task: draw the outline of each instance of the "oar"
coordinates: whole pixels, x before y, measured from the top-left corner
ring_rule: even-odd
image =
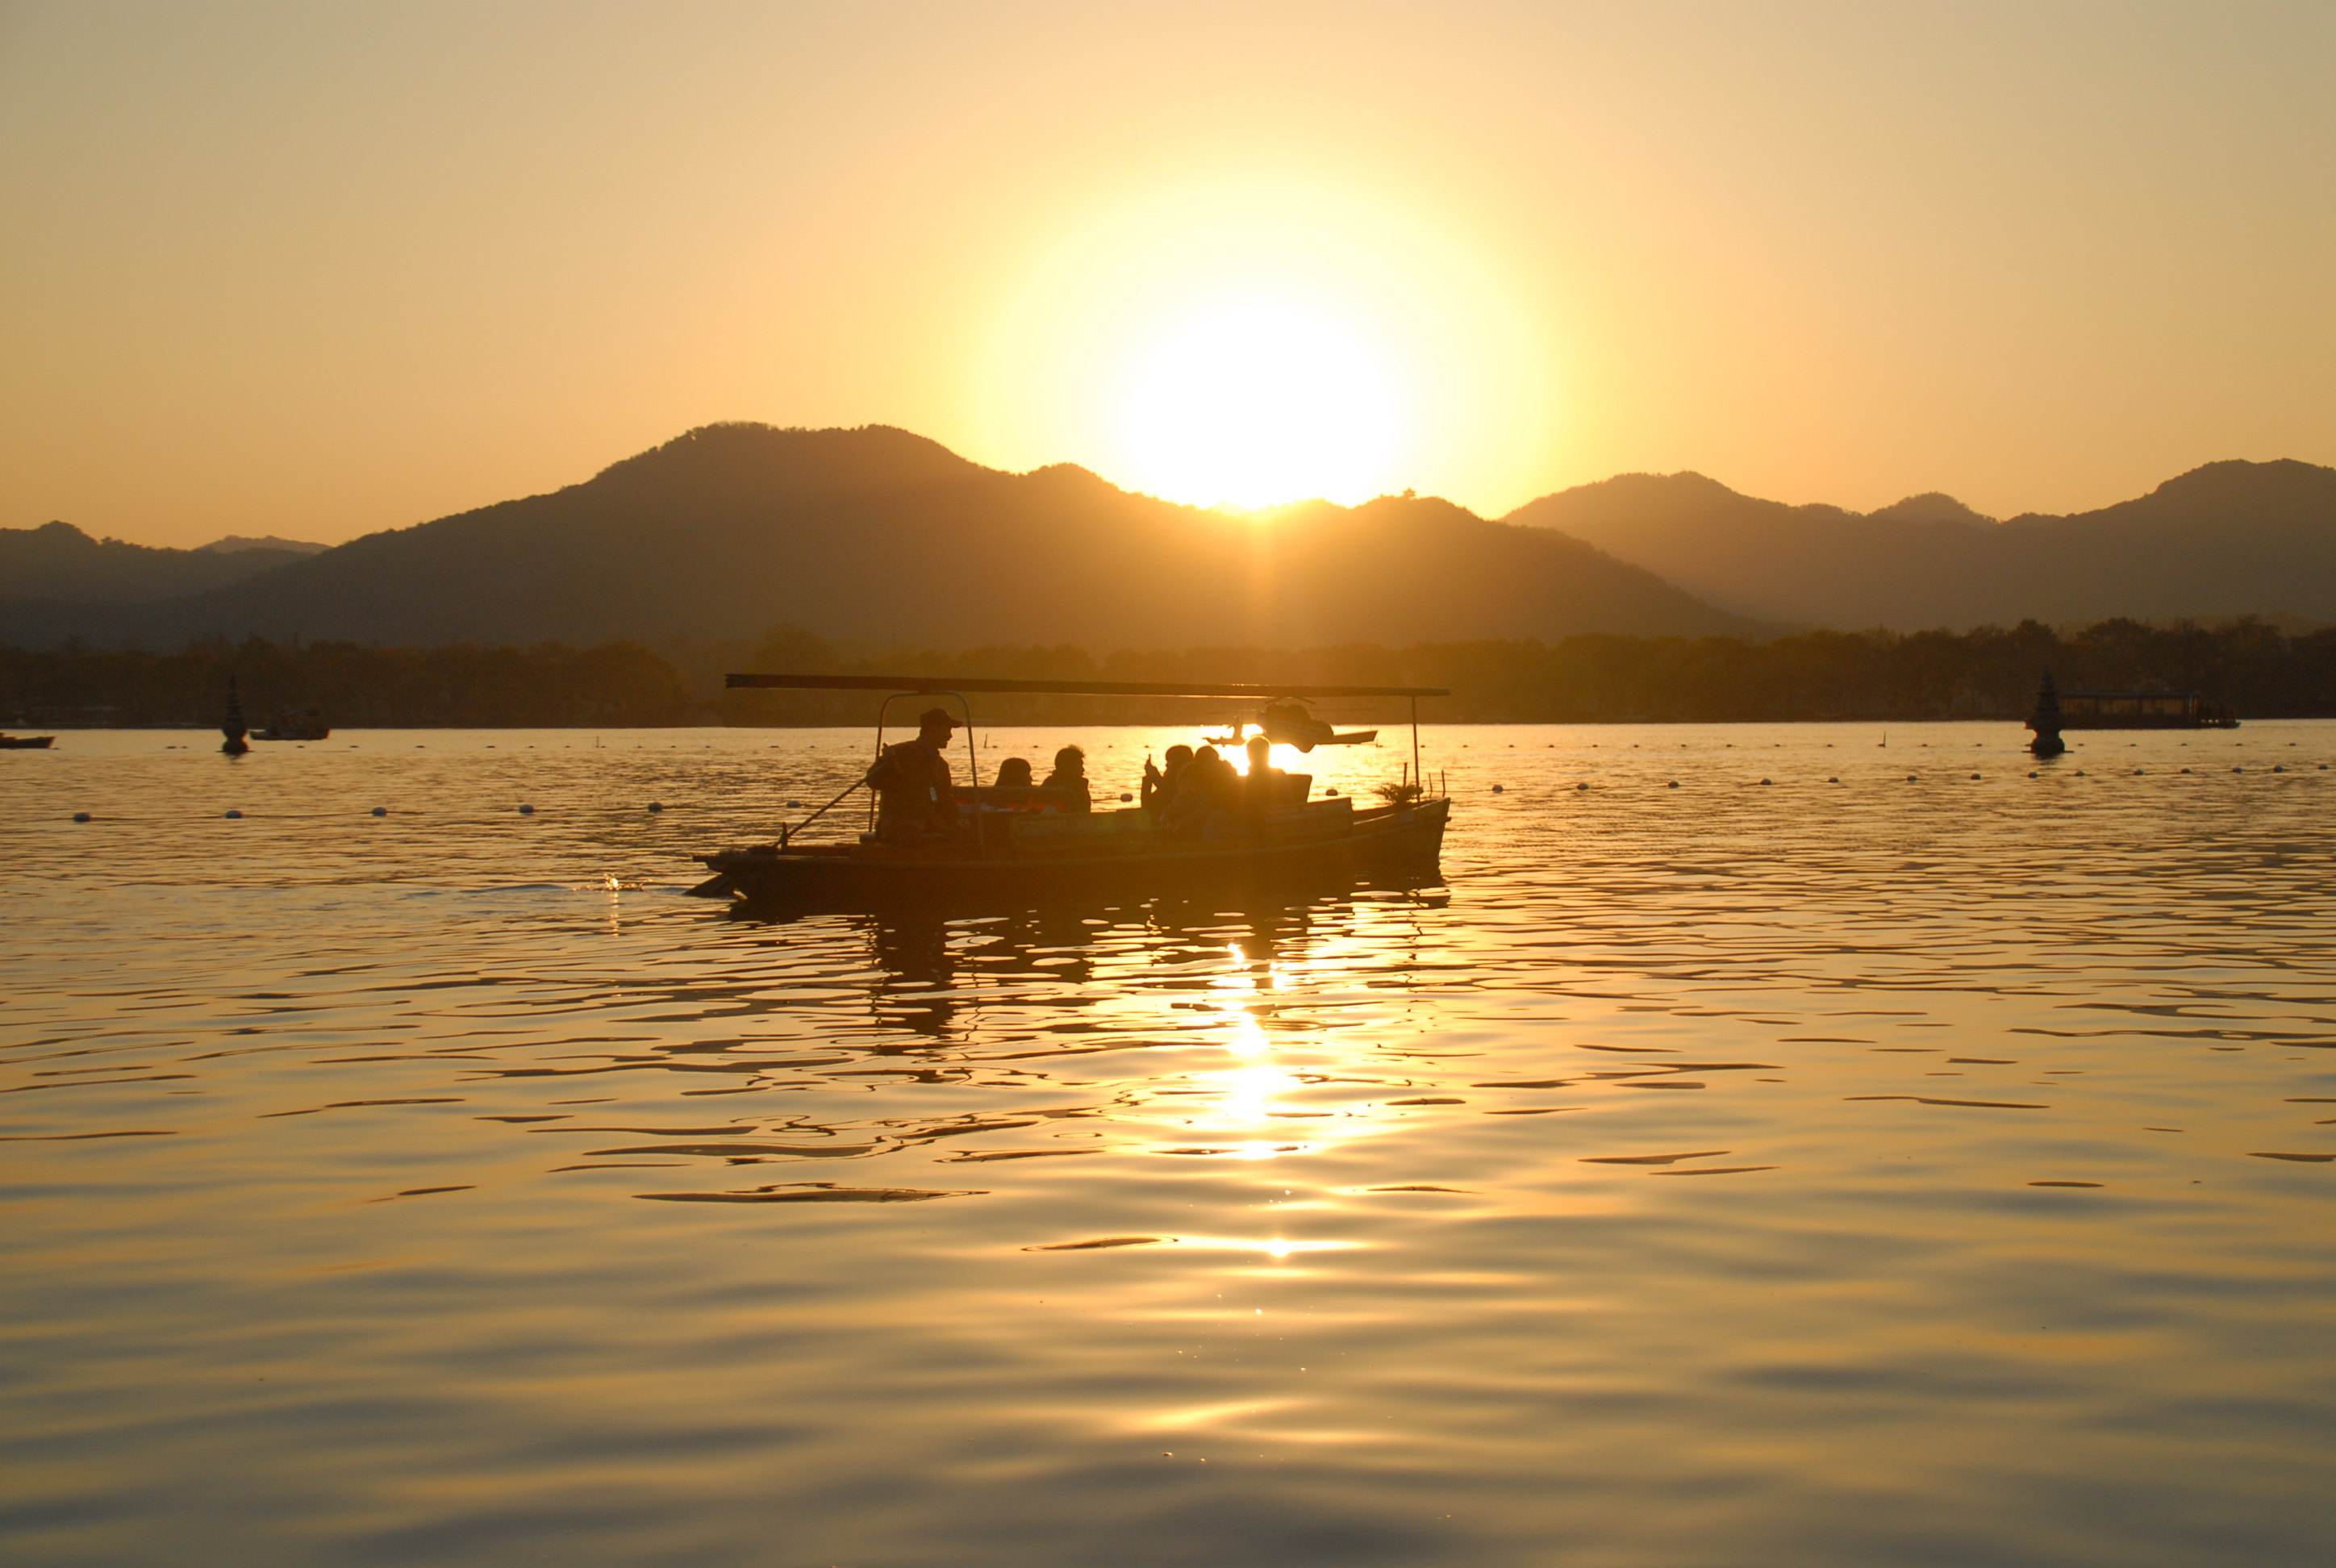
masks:
[[[780,829],[780,842],[783,849],[786,846],[793,832],[806,828],[835,805],[839,803],[867,782],[864,777],[852,784],[801,823],[791,827],[782,823]]]

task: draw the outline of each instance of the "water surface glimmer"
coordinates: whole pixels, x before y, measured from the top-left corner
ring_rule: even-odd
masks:
[[[687,851],[750,836],[788,796],[823,799],[865,755],[859,733],[355,733],[227,765],[202,734],[76,734],[0,765],[0,1556],[380,1560],[1157,1561],[2325,1561],[2335,1417],[2336,725],[2261,723],[2230,735],[2096,735],[2036,779],[2009,726],[1782,726],[1442,729],[1428,738],[1459,799],[1441,884],[1239,909],[1203,903],[970,919],[745,919],[686,898]],[[1114,789],[1172,736],[1124,731],[1001,733],[996,755],[1082,739]],[[1365,787],[1395,751],[1312,759],[1323,784]]]

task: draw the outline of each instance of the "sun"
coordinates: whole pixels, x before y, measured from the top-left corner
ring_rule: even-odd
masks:
[[[1389,355],[1362,325],[1319,302],[1286,295],[1251,292],[1197,301],[1167,315],[1137,341],[1124,365],[1118,441],[1130,486],[1174,501],[1248,510],[1315,498],[1353,504],[1392,489],[1406,430],[1403,389]]]

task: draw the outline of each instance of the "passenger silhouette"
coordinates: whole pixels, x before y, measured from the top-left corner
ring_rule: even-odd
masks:
[[[1168,748],[1164,755],[1165,769],[1154,767],[1147,757],[1142,785],[1141,804],[1145,810],[1164,813],[1171,809],[1194,756],[1192,747],[1180,744]]]
[[[1076,813],[1092,811],[1092,800],[1084,770],[1084,751],[1076,745],[1066,745],[1056,753],[1053,771],[1041,787],[1049,791],[1058,792],[1064,798],[1064,809]]]
[[[1028,759],[1014,756],[1004,759],[1000,764],[995,782],[996,787],[1010,787],[1026,788],[1034,787],[1035,782],[1033,765]]]

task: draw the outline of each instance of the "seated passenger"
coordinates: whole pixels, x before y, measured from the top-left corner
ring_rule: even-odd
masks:
[[[1054,770],[1040,787],[1046,790],[1058,792],[1065,797],[1064,809],[1075,813],[1087,813],[1093,809],[1087,781],[1084,772],[1084,751],[1076,745],[1066,745],[1056,754]]]
[[[1169,747],[1165,755],[1165,770],[1155,768],[1147,757],[1142,785],[1141,805],[1147,811],[1164,813],[1172,806],[1194,755],[1191,746],[1179,745]]]
[[[1242,783],[1241,795],[1244,810],[1251,814],[1259,815],[1285,804],[1289,774],[1270,764],[1271,741],[1260,734],[1247,742],[1248,772]]]
[[[1170,827],[1190,833],[1205,827],[1211,818],[1230,813],[1238,803],[1241,779],[1230,764],[1224,761],[1213,745],[1202,745],[1181,774],[1175,794],[1166,814]]]
[[[1035,782],[1032,764],[1027,759],[1016,756],[1004,759],[1000,764],[995,782],[995,787],[1011,787],[1028,788],[1034,786]]]

